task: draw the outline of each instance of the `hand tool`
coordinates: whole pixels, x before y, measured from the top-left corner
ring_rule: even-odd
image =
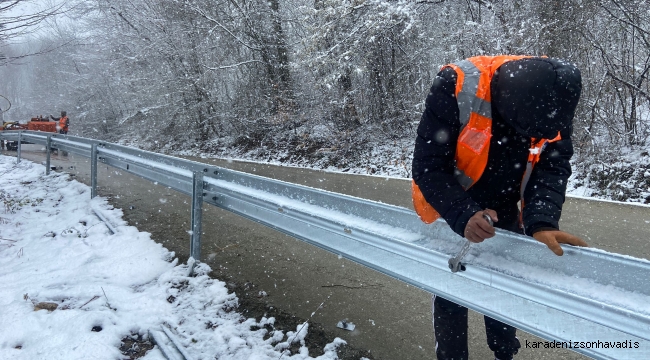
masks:
[[[464,265],[460,262],[463,258],[469,251],[471,247],[472,242],[471,243],[468,239],[463,246],[456,256],[455,256],[448,261],[449,267],[453,274],[454,273],[460,271],[465,271],[466,269]],[[486,213],[481,216],[493,227],[493,221],[491,217]]]

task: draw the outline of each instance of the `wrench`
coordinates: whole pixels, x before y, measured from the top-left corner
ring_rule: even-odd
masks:
[[[460,271],[466,271],[465,266],[460,262],[463,258],[469,251],[471,247],[472,242],[466,240],[463,246],[456,256],[455,256],[448,261],[449,269],[454,273]],[[493,219],[487,214],[485,213],[481,216],[493,227]]]

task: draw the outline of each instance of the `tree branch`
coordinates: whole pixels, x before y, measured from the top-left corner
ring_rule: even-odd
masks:
[[[216,67],[209,67],[204,65],[205,68],[212,71],[219,70],[235,68],[244,65],[253,63],[257,63],[266,64],[262,61],[258,60],[248,60],[250,61],[246,61],[235,64]]]
[[[625,85],[629,88],[636,91],[642,95],[648,100],[650,101],[650,95],[635,85],[619,77],[611,71],[607,70],[607,75],[611,77],[613,79]]]

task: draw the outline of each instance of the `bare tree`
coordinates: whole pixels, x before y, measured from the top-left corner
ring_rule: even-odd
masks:
[[[574,138],[579,152],[586,154],[623,145],[646,145],[649,132],[650,88],[646,78],[650,65],[648,4],[640,0],[495,1],[475,0],[244,0],[67,0],[73,4],[76,30],[67,31],[64,27],[32,43],[69,44],[47,56],[25,60],[22,69],[2,70],[4,79],[0,87],[16,93],[22,108],[65,107],[77,109],[78,129],[89,135],[132,140],[155,147],[175,149],[196,146],[209,149],[230,145],[260,155],[283,148],[289,154],[305,155],[305,143],[317,144],[311,149],[327,148],[329,153],[345,150],[352,156],[387,139],[408,144],[423,109],[423,101],[440,66],[469,56],[508,54],[548,55],[567,59],[577,64],[583,73],[583,93],[574,124]],[[15,47],[5,49],[6,54],[21,55]],[[43,86],[56,91],[37,92]]]
[[[65,6],[65,2],[61,2],[50,6],[41,7],[39,2],[32,0],[4,0],[0,2],[0,66],[5,65],[10,62],[15,61],[36,53],[42,53],[50,50],[50,48],[40,49],[34,52],[22,54],[7,54],[6,49],[15,39],[22,38],[39,30],[41,25],[48,19],[62,13]]]
[[[610,140],[631,145],[644,145],[648,140],[650,121],[650,87],[648,83],[648,73],[650,69],[650,6],[644,1],[603,0],[597,3],[600,16],[594,16],[583,30],[583,35],[593,50],[591,63],[601,65],[600,74],[595,74],[602,88],[591,106],[591,130],[597,121],[607,127]]]

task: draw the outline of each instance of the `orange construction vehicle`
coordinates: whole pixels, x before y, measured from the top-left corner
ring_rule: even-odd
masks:
[[[49,121],[48,118],[44,118],[41,116],[32,118],[25,124],[21,124],[17,122],[7,122],[3,123],[1,130],[4,131],[22,130],[39,131],[45,132],[58,133],[57,128],[57,122],[53,121]],[[13,151],[17,150],[18,145],[17,141],[7,141],[6,146],[7,150]],[[22,143],[27,143],[23,141]]]

